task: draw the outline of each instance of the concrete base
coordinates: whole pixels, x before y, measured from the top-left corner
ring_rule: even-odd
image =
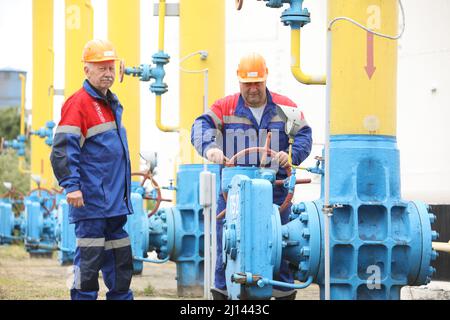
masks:
[[[427,285],[415,287],[409,287],[407,286],[402,288],[401,295],[401,300],[450,300],[450,282],[436,281],[432,281]]]

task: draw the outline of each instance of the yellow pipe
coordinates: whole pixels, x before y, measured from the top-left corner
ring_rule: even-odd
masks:
[[[140,17],[138,13],[140,12],[140,0],[131,0],[127,1],[119,0],[108,0],[108,38],[114,45],[119,56],[130,64],[137,64],[140,60]],[[127,81],[127,85],[122,85],[117,81],[111,89],[119,98],[124,107],[123,120],[124,127],[126,128],[132,172],[136,172],[140,170],[140,161],[139,157],[140,147],[140,88],[139,79],[130,77]]]
[[[159,5],[159,29],[158,50],[162,53],[164,50],[164,46],[165,26],[166,4],[165,0],[160,0]],[[179,126],[167,126],[162,123],[161,111],[162,107],[162,100],[161,95],[156,95],[155,99],[156,113],[155,121],[157,126],[161,131],[166,132],[179,132]]]
[[[54,62],[53,55],[53,0],[33,0],[33,29],[33,50],[32,107],[32,129],[37,129],[45,126],[46,121],[53,119],[53,66]],[[33,135],[30,140],[31,142],[31,173],[41,177],[43,187],[50,188],[53,186],[54,177],[50,162],[50,150],[43,140]],[[33,183],[30,180],[30,186],[33,187]]]
[[[180,0],[179,51],[180,60],[183,61],[183,69],[190,70],[208,70],[208,79],[207,105],[211,106],[216,100],[222,98],[225,93],[225,14],[226,10],[225,0]],[[203,72],[197,74],[182,72],[180,78],[179,114],[180,118],[180,151],[179,164],[201,164],[204,160],[192,147],[190,139],[191,127],[195,119],[205,112],[205,81]],[[199,51],[204,51],[208,53],[207,59],[194,58],[186,59]]]
[[[329,79],[332,84],[330,91],[330,135],[365,135],[396,136],[397,102],[397,65],[398,45],[397,41],[376,36],[366,30],[347,21],[343,20],[333,24],[331,31],[332,42],[331,55],[331,74]],[[375,32],[394,36],[398,31],[398,1],[346,0],[328,0],[328,22],[341,17],[347,17],[359,23],[363,26]]]
[[[450,253],[450,240],[448,243],[442,242],[432,242],[432,248],[437,251],[445,252]]]
[[[161,117],[162,99],[161,95],[156,95],[155,99],[156,109],[156,124],[159,129],[160,130],[164,132],[177,132],[179,131],[179,127],[177,126],[173,127],[164,125],[162,124]]]
[[[65,32],[66,36],[65,47],[65,86],[64,91],[65,99],[69,98],[74,93],[80,89],[85,78],[83,67],[81,60],[81,54],[86,43],[93,38],[93,8],[90,0],[65,0],[66,15]]]
[[[304,84],[311,85],[326,85],[326,76],[318,76],[308,75],[303,72],[301,68],[301,61],[300,57],[301,57],[300,51],[301,45],[301,29],[291,29],[291,71],[294,76],[296,80]]]
[[[165,0],[160,0],[159,5],[159,32],[158,49],[159,51],[163,51],[164,49],[164,41],[165,25],[166,5],[166,4]]]
[[[19,161],[18,168],[20,172],[20,173],[27,174],[31,174],[31,170],[27,170],[23,168],[23,163],[24,157],[19,157]]]
[[[25,123],[24,125],[25,117],[25,82],[26,78],[23,74],[19,74],[19,77],[21,81],[21,112],[20,135],[25,135]]]

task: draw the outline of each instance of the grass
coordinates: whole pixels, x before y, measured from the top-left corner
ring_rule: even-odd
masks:
[[[150,284],[148,284],[146,288],[143,291],[142,295],[147,296],[155,296],[155,288]]]
[[[0,254],[3,259],[5,258],[9,258],[19,260],[24,260],[29,258],[29,254],[25,249],[23,243],[19,244],[9,245],[4,245],[0,246]]]

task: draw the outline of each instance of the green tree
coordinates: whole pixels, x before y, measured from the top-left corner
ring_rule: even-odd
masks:
[[[6,140],[16,139],[20,132],[20,115],[17,107],[10,107],[12,108],[0,109],[0,137],[2,137]]]
[[[5,150],[0,156],[0,195],[6,193],[7,191],[6,187],[3,184],[3,182],[10,182],[15,189],[25,194],[29,192],[30,188],[30,174],[26,173],[21,173],[18,168],[19,157],[16,154],[15,150]],[[22,166],[27,166],[27,163]]]

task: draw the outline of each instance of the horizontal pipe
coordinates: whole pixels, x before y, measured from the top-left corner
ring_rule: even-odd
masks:
[[[297,178],[296,180],[296,184],[307,184],[311,183],[311,179],[303,179]],[[276,180],[275,183],[276,186],[280,186],[284,185],[285,180]]]
[[[58,246],[54,246],[41,244],[35,244],[25,243],[25,245],[27,248],[34,249],[39,249],[55,251],[60,249],[59,248]]]
[[[432,248],[437,251],[445,252],[450,253],[450,240],[448,243],[442,242],[432,242]]]
[[[294,289],[303,289],[307,287],[311,284],[313,280],[313,276],[309,276],[306,282],[302,284],[293,284],[279,281],[271,280],[267,278],[263,278],[257,281],[257,285],[260,287],[264,287],[266,285],[270,285],[277,286]]]
[[[23,237],[11,236],[0,235],[0,239],[16,240],[23,240]]]
[[[169,260],[170,256],[167,256],[165,259],[161,260],[155,260],[141,257],[135,256],[133,256],[133,259],[137,261],[139,261],[153,263],[161,264],[167,262]]]

